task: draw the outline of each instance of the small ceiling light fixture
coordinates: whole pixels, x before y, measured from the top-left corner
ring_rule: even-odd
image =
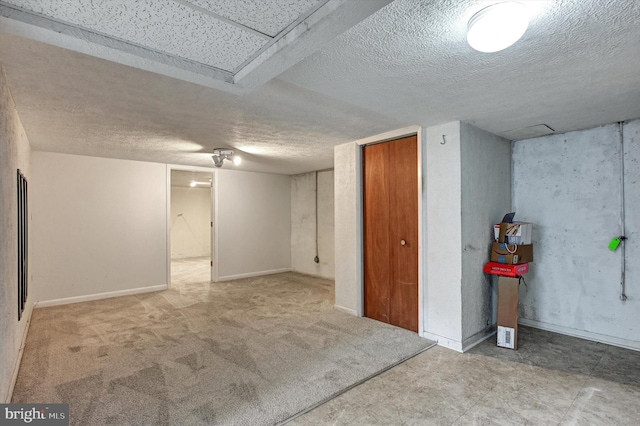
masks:
[[[214,148],[212,157],[215,167],[222,167],[224,160],[228,160],[233,162],[237,167],[241,162],[241,157],[235,155],[234,151],[232,149],[222,148]]]
[[[478,51],[488,53],[496,52],[507,48],[519,40],[528,28],[529,18],[526,7],[522,4],[517,2],[509,1],[494,4],[483,9],[472,16],[468,23],[467,41],[472,48]]]

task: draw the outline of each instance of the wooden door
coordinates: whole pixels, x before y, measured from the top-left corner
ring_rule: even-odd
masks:
[[[414,136],[389,142],[366,146],[363,151],[364,197],[364,275],[365,316],[413,331],[418,332],[418,203],[417,138]]]

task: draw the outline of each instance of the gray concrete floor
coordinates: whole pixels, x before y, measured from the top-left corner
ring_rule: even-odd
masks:
[[[555,425],[640,425],[640,352],[620,348],[521,326],[519,340],[519,349],[515,351],[497,347],[493,338],[484,342],[464,355],[437,346],[292,421],[289,425]]]

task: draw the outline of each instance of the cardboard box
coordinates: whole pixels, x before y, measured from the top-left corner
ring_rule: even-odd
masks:
[[[492,246],[490,261],[505,264],[521,264],[528,263],[533,261],[533,245],[513,245],[502,243],[493,243]]]
[[[501,223],[500,228],[498,242],[503,243],[522,245],[531,244],[532,230],[532,223],[520,222],[516,222],[512,223]]]
[[[512,349],[517,349],[518,323],[518,308],[519,288],[520,278],[513,278],[500,276],[498,279],[498,305],[497,324],[498,328],[497,345],[502,347],[506,347]]]
[[[488,262],[484,268],[484,272],[489,274],[505,276],[513,277],[517,277],[525,274],[529,271],[529,267],[528,263],[515,265],[511,265],[503,264],[495,262]]]

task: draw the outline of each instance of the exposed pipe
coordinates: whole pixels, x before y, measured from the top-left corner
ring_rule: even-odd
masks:
[[[624,122],[618,122],[620,139],[621,153],[621,180],[622,184],[621,191],[621,236],[620,238],[622,242],[621,247],[621,273],[620,294],[620,298],[623,302],[627,300],[626,289],[625,264],[626,251],[625,250],[625,239],[626,241],[625,232],[625,163],[624,140]]]

